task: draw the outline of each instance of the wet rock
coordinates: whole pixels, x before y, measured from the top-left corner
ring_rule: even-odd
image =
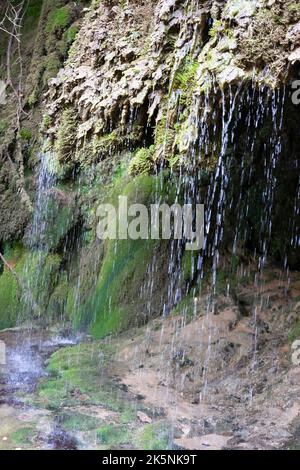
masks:
[[[292,362],[294,366],[300,366],[300,340],[296,340],[292,345]]]
[[[289,27],[287,33],[286,37],[291,43],[293,48],[295,48],[296,45],[299,44],[300,40],[300,23],[295,24],[297,25],[293,25]]]
[[[179,445],[181,448],[189,450],[219,450],[223,449],[231,438],[231,436],[223,436],[215,434],[208,434],[208,435],[190,438],[186,437],[179,439],[175,439],[175,444]]]
[[[48,437],[47,442],[50,448],[54,450],[77,450],[78,444],[75,438],[74,438],[70,436],[63,430],[58,426],[56,426]]]
[[[225,84],[238,83],[242,79],[244,75],[244,72],[241,68],[231,65],[229,66],[228,66],[220,73],[219,78],[221,86],[224,86]]]
[[[187,356],[186,351],[182,350],[178,350],[180,351],[176,351],[173,356],[173,361],[181,367],[189,367],[194,365],[194,362]]]
[[[146,414],[140,411],[137,414],[138,419],[143,423],[152,423],[152,418],[151,418]]]
[[[300,48],[295,49],[293,52],[292,51],[288,57],[289,62],[293,63],[291,64],[295,64],[295,63],[300,61]]]

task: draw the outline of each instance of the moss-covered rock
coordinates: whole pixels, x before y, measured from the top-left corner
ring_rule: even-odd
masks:
[[[50,13],[47,20],[46,28],[46,32],[49,34],[59,34],[70,24],[72,15],[71,13],[72,11],[69,5],[65,5],[60,8],[54,8]]]
[[[125,426],[121,426],[110,424],[106,424],[97,429],[96,434],[98,443],[109,448],[119,448],[119,446],[130,442],[131,438],[129,431]]]
[[[149,173],[153,169],[154,163],[153,159],[154,155],[155,147],[151,146],[148,148],[143,148],[138,150],[130,162],[129,173],[134,176]]]
[[[57,139],[55,146],[55,151],[57,155],[58,161],[68,168],[68,165],[72,159],[74,152],[77,125],[76,120],[73,109],[66,109],[63,115],[61,124],[58,132]]]
[[[16,326],[18,323],[32,319],[37,315],[42,315],[45,320],[50,322],[59,317],[61,313],[60,307],[63,301],[60,295],[63,286],[63,282],[55,288],[58,282],[61,259],[59,255],[47,255],[47,253],[28,251],[21,244],[6,248],[4,254],[6,259],[12,268],[12,272],[5,266],[0,276],[0,329]],[[47,307],[49,305],[49,309],[47,314]],[[49,304],[50,296],[52,301]]]
[[[15,446],[25,446],[33,442],[36,436],[36,430],[32,427],[24,427],[19,429],[12,433],[10,437]]]
[[[171,449],[170,436],[170,429],[168,425],[164,422],[157,422],[159,423],[145,425],[139,432],[137,438],[137,447],[146,450],[162,450]]]
[[[20,314],[20,306],[19,302],[21,293],[20,291],[20,287],[16,278],[6,266],[0,275],[0,330],[14,326],[15,326],[17,319]],[[22,276],[23,271],[26,260],[26,253],[24,249],[21,245],[16,245],[5,250],[6,259],[18,276]]]
[[[22,291],[20,297],[20,302],[19,306],[20,312],[20,321],[31,319],[38,315],[42,315],[46,322],[48,320],[46,307],[49,302],[50,296],[54,289],[57,283],[61,261],[60,255],[49,255],[43,252],[35,251],[33,252],[28,252],[22,271],[20,275],[22,282]]]
[[[66,273],[62,273],[60,276],[55,279],[57,282],[55,287],[49,298],[47,310],[47,320],[50,322],[55,322],[56,320],[63,321],[67,320],[66,315],[66,308],[68,296],[68,289],[69,287],[67,279]]]
[[[29,246],[42,248],[47,252],[55,252],[62,248],[67,241],[68,235],[76,226],[79,223],[80,211],[76,198],[76,194],[71,192],[65,191],[58,188],[53,188],[43,201],[42,213],[40,215],[41,220],[44,224],[41,232],[32,233],[30,226],[28,228],[25,237],[25,241]]]
[[[297,321],[295,324],[291,329],[289,333],[289,341],[292,343],[296,340],[300,338],[300,321]]]
[[[64,407],[80,405],[105,405],[107,409],[121,413],[121,415],[126,412],[134,410],[134,404],[123,402],[117,391],[113,393],[109,381],[103,382],[101,372],[109,366],[109,361],[113,352],[110,346],[94,342],[89,343],[84,343],[77,346],[65,348],[55,353],[49,358],[47,369],[49,376],[42,380],[39,385],[36,399],[36,403],[65,413]]]
[[[82,252],[82,258],[77,268],[80,274],[72,279],[68,292],[68,297],[66,309],[67,315],[72,318],[75,327],[89,327],[93,335],[98,338],[119,332],[131,325],[136,325],[146,322],[150,317],[158,315],[162,312],[168,296],[167,290],[169,241],[152,240],[149,232],[149,239],[127,240],[110,240],[94,242]],[[150,209],[150,205],[158,201],[173,204],[177,191],[176,178],[172,181],[167,174],[158,177],[147,175],[142,175],[130,181],[126,175],[114,179],[113,190],[109,190],[105,197],[101,197],[101,202],[110,202],[118,209],[119,195],[127,196],[129,205],[136,203],[143,204]],[[119,285],[124,286],[120,291]]]

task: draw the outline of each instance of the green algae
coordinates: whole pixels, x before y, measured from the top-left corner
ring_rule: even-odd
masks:
[[[170,441],[170,437],[171,431],[169,426],[164,422],[159,422],[145,425],[138,433],[136,440],[137,447],[144,450],[165,450],[171,448]]]
[[[20,292],[18,283],[16,277],[5,267],[4,270],[0,276],[0,330],[14,326],[16,322],[19,312],[19,308]],[[17,275],[21,276],[26,258],[26,252],[22,246],[17,244],[5,250],[5,255],[8,262],[13,268]]]

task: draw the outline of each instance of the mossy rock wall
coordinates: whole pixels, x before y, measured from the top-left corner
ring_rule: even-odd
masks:
[[[18,316],[20,312],[19,308],[20,294],[18,283],[14,275],[6,268],[2,268],[2,273],[0,276],[0,329],[3,329],[15,326]],[[18,275],[21,275],[23,270],[26,259],[26,253],[22,246],[16,246],[8,250],[7,256],[7,260]]]
[[[96,275],[88,271],[82,272],[74,287],[69,290],[67,306],[67,315],[72,318],[76,327],[88,326],[93,336],[100,337],[119,332],[129,326],[143,324],[151,317],[160,315],[168,301],[168,272],[169,242],[147,239],[149,240],[110,240],[96,242],[101,246],[99,253],[102,259],[98,274],[94,278],[94,283],[90,289],[86,289],[86,284],[91,284],[89,278]],[[160,199],[164,198],[166,202],[172,200],[175,187],[171,184],[162,184],[163,178],[144,175],[135,178],[128,182],[128,176],[120,180],[109,197],[109,201],[117,207],[119,193],[128,197],[128,205],[134,203],[145,204],[150,210],[150,205]]]
[[[13,271],[4,266],[0,277],[0,329],[12,327],[27,321],[31,321],[40,314],[48,321],[46,313],[50,296],[57,283],[60,268],[61,258],[57,255],[49,255],[28,251],[21,245],[15,245],[4,250],[4,254]]]

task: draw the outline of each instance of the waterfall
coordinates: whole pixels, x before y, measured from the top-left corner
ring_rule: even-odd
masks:
[[[42,270],[42,264],[50,249],[49,242],[49,236],[54,228],[50,223],[49,212],[51,201],[51,192],[55,186],[56,178],[53,173],[49,170],[51,161],[54,155],[50,152],[41,155],[35,204],[34,209],[33,219],[26,236],[26,242],[30,252],[23,269],[22,277],[26,287],[22,293],[21,303],[23,306],[23,310],[20,314],[19,323],[29,319],[33,316],[42,316],[45,312],[42,311],[47,307],[40,304],[39,297],[39,283]]]
[[[46,237],[46,233],[49,229],[49,223],[48,212],[51,199],[51,190],[55,187],[56,181],[56,177],[54,173],[50,171],[51,165],[51,161],[54,157],[53,152],[48,152],[40,156],[40,163],[35,205],[34,214],[29,233],[28,240],[28,244],[30,248],[34,248],[38,250],[49,251],[49,244]]]

